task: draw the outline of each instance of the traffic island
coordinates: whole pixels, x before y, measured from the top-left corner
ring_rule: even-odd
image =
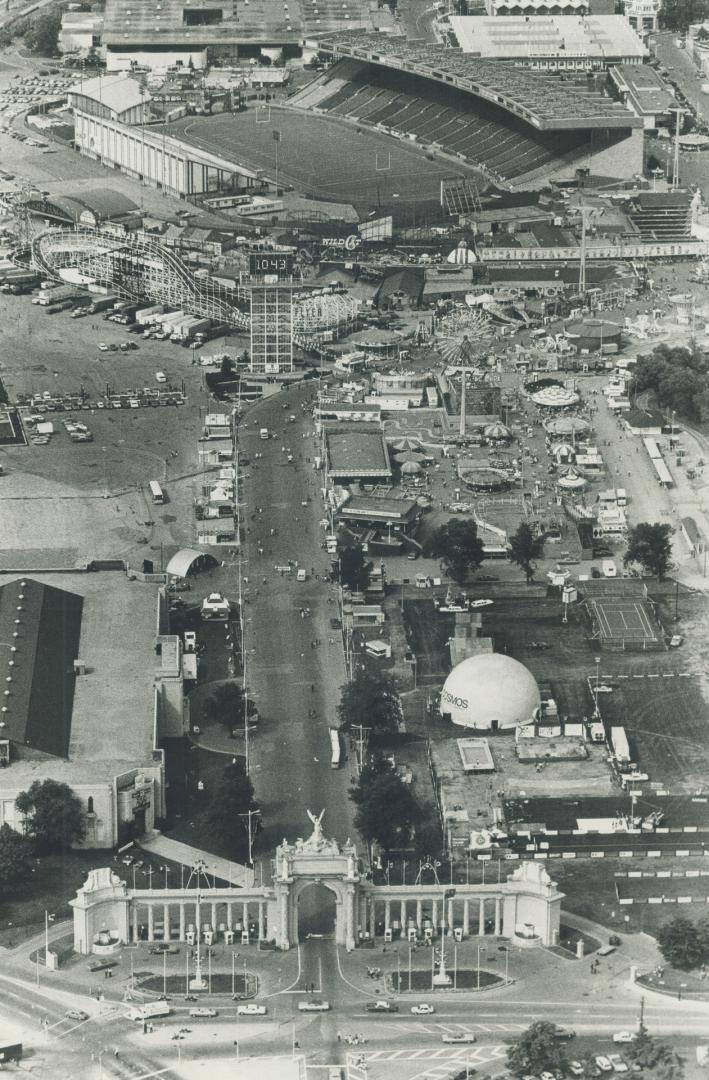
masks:
[[[182,995],[195,1000],[203,996],[228,995],[242,1001],[257,996],[259,985],[258,976],[252,972],[232,974],[228,972],[203,972],[204,990],[195,991],[193,976],[171,974],[164,977],[158,974],[135,973],[134,979],[136,991],[169,995]]]
[[[393,991],[397,993],[447,991],[466,990],[481,991],[496,988],[505,984],[504,978],[488,970],[473,968],[448,970],[449,982],[444,985],[437,981],[438,975],[432,975],[431,969],[415,969],[411,971],[393,972],[390,976]]]

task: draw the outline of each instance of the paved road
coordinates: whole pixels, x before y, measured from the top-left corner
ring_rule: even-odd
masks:
[[[709,123],[709,95],[702,94],[700,87],[708,79],[701,77],[688,49],[679,48],[675,45],[676,35],[668,32],[657,35],[656,56],[669,72],[671,81],[677,85],[689,102],[692,107],[705,122]]]
[[[254,783],[263,810],[264,830],[259,839],[260,850],[271,850],[286,836],[290,841],[311,832],[306,810],[325,810],[324,831],[343,842],[353,833],[351,806],[346,793],[351,779],[349,769],[331,770],[328,725],[335,723],[340,687],[345,679],[341,637],[329,627],[329,619],[337,614],[335,589],[311,575],[325,576],[330,563],[319,545],[325,532],[318,524],[323,515],[317,473],[306,459],[314,457],[314,438],[302,436],[313,429],[311,416],[301,410],[301,401],[315,391],[312,383],[288,392],[289,408],[283,409],[284,395],[278,395],[250,410],[239,434],[241,451],[251,460],[243,487],[242,518],[246,531],[244,548],[247,597],[247,682],[257,701],[263,719],[253,751]],[[282,577],[273,569],[291,560],[307,570],[308,581],[297,583],[295,571]],[[258,437],[262,426],[279,435],[265,442]],[[289,465],[284,447],[291,450],[294,462]],[[300,617],[304,608],[310,608],[310,616]],[[297,416],[292,424],[286,420],[290,414]]]

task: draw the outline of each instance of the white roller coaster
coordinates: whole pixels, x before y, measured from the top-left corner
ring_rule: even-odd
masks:
[[[78,226],[72,229],[46,229],[33,237],[31,243],[32,260],[35,268],[50,279],[65,280],[65,271],[72,270],[86,284],[97,284],[128,300],[158,302],[247,331],[250,325],[248,289],[224,287],[195,277],[191,270],[172,249],[141,234],[117,236],[104,230]],[[294,341],[307,350],[325,331],[334,330],[338,336],[355,329],[360,301],[348,296],[335,294],[295,297],[293,320]]]
[[[35,267],[49,278],[62,280],[62,270],[76,270],[85,280],[105,287],[117,295],[130,300],[159,302],[243,329],[248,327],[249,319],[238,305],[245,302],[246,294],[241,290],[228,290],[212,282],[203,281],[195,277],[174,251],[139,234],[129,234],[119,237],[96,229],[77,227],[73,229],[52,229],[41,232],[32,239],[32,259]]]

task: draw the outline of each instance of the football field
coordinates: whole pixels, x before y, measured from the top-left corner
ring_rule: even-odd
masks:
[[[270,179],[275,179],[277,169],[279,185],[290,185],[305,195],[354,204],[359,211],[375,210],[394,202],[411,204],[411,217],[406,215],[407,223],[416,223],[416,208],[440,201],[440,180],[453,176],[475,176],[474,170],[448,162],[428,159],[421,149],[386,135],[364,129],[334,118],[291,109],[253,107],[241,113],[184,118],[167,127],[170,134],[203,149],[250,168],[263,170]]]

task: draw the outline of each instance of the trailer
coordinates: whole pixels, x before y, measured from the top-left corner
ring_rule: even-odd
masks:
[[[630,751],[627,736],[624,727],[611,727],[611,744],[614,756],[618,764],[624,765],[630,763]]]
[[[94,314],[108,310],[113,308],[118,298],[114,296],[102,296],[93,300],[90,307],[91,314]]]
[[[17,1063],[21,1061],[23,1048],[22,1043],[13,1039],[5,1038],[0,1034],[0,1070],[5,1064],[13,1062]]]
[[[141,325],[149,325],[155,323],[156,319],[155,317],[161,315],[165,312],[165,307],[161,304],[155,304],[148,307],[140,308],[135,312],[135,322]]]

